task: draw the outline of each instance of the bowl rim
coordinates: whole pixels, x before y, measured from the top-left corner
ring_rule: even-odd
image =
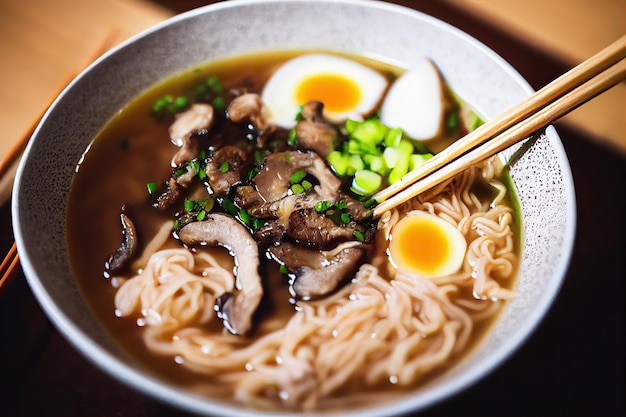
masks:
[[[19,198],[20,184],[25,174],[24,168],[34,141],[30,140],[18,167],[14,183],[14,196],[11,207],[14,235],[18,248],[23,255],[22,266],[30,288],[46,314],[64,337],[92,363],[110,375],[142,393],[189,411],[203,413],[207,412],[238,417],[261,415],[302,416],[302,413],[250,410],[193,395],[161,379],[155,379],[148,373],[132,367],[102,347],[90,336],[82,331],[58,306],[39,279],[28,255],[25,239],[21,231]],[[574,184],[571,171],[565,150],[553,126],[546,129],[552,136],[551,144],[562,166],[564,191],[571,199],[565,215],[569,222],[565,229],[563,255],[554,269],[558,276],[551,280],[548,290],[531,317],[515,331],[514,336],[498,347],[494,356],[485,360],[480,368],[474,368],[444,385],[429,389],[429,396],[403,397],[398,402],[356,411],[341,411],[340,415],[376,417],[390,413],[405,413],[424,409],[451,397],[468,388],[498,367],[514,354],[531,336],[551,307],[563,283],[573,251],[576,225],[576,208]],[[225,9],[238,8],[260,3],[335,3],[348,4],[412,15],[463,38],[477,47],[506,72],[508,76],[529,95],[534,91],[524,78],[505,60],[476,38],[448,23],[420,11],[397,4],[376,0],[233,0],[210,4],[176,15],[146,29],[122,42],[105,53],[77,76],[61,93],[47,110],[33,134],[32,139],[36,139],[50,114],[66,94],[95,67],[113,55],[142,38],[192,17]],[[331,412],[323,415],[336,415]]]

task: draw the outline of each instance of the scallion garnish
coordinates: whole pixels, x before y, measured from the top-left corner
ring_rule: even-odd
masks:
[[[155,182],[150,182],[146,184],[146,185],[148,192],[150,195],[154,193],[157,189],[157,183]]]
[[[295,184],[299,183],[303,180],[306,175],[306,172],[303,170],[298,170],[292,174],[290,178],[290,182],[291,184]]]
[[[230,168],[229,163],[228,161],[225,161],[220,164],[219,169],[221,173],[226,173],[229,169]]]
[[[363,233],[358,230],[354,230],[353,233],[353,235],[358,241],[363,242],[365,241],[365,237],[364,237]]]

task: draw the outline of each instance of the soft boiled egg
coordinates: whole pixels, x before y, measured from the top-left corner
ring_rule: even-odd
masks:
[[[324,103],[324,117],[331,122],[340,123],[350,118],[358,120],[373,111],[379,104],[388,84],[387,79],[380,73],[360,63],[338,56],[317,53],[299,56],[284,63],[270,78],[265,86],[261,97],[264,104],[264,117],[268,122],[288,129],[294,127],[300,106],[312,100]]]
[[[389,246],[389,256],[392,263],[398,270],[410,275],[416,275],[428,278],[434,278],[449,275],[458,271],[462,266],[467,246],[465,238],[455,226],[441,218],[424,211],[413,211],[404,216],[392,229]]]
[[[383,123],[388,126],[402,129],[406,135],[413,139],[424,141],[437,137],[442,129],[445,110],[445,102],[443,81],[438,70],[432,61],[424,58],[417,63],[396,79],[389,89],[381,108],[380,118]]]

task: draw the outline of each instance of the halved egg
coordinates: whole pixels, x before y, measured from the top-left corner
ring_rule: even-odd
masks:
[[[298,112],[301,105],[313,100],[324,103],[324,115],[330,122],[341,123],[349,118],[360,119],[373,111],[379,104],[388,84],[387,79],[376,71],[362,64],[343,57],[325,54],[307,54],[292,59],[283,64],[270,78],[265,86],[261,97],[264,104],[264,116],[267,122],[289,129],[295,126]]]
[[[424,58],[400,76],[391,86],[381,106],[380,120],[388,126],[402,129],[406,135],[413,139],[424,141],[437,137],[442,131],[445,108],[445,102],[443,81],[438,70],[432,61]]]
[[[433,278],[452,274],[458,271],[462,266],[467,246],[465,238],[457,228],[443,219],[432,214],[422,211],[411,211],[392,228],[389,247],[389,254],[392,264],[399,270],[411,275],[416,275],[428,278]]]

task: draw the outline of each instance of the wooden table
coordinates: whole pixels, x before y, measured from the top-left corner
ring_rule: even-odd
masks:
[[[626,153],[620,144],[626,139],[622,133],[613,139],[591,132],[581,124],[560,122],[556,124],[572,166],[577,196],[577,233],[572,261],[560,294],[546,318],[521,349],[486,378],[450,399],[425,411],[419,416],[481,416],[577,415],[623,416],[624,327],[623,278],[626,265],[624,188]],[[184,416],[188,414],[159,403],[117,382],[85,359],[59,334],[43,313],[21,274],[0,293],[0,416]],[[58,90],[68,74],[79,69],[89,58],[93,45],[105,38],[111,29],[92,28],[93,21],[111,22],[127,29],[115,29],[117,42],[135,32],[120,23],[136,21],[138,30],[170,15],[200,5],[200,0],[158,0],[159,4],[113,0],[103,0],[98,3],[61,0],[12,2],[0,0],[0,36],[12,23],[5,12],[18,8],[23,15],[27,3],[39,6],[38,24],[56,28],[78,53],[67,72],[57,74],[58,67],[69,63],[50,52],[39,61],[40,71],[30,74],[33,88]],[[572,66],[568,57],[555,53],[553,47],[539,48],[541,42],[513,30],[503,32],[505,18],[495,13],[501,6],[485,9],[489,2],[455,1],[399,2],[412,6],[461,28],[485,43],[510,62],[537,89]],[[54,25],[47,16],[55,11],[49,4],[55,1],[92,15],[91,20],[80,22],[83,40]],[[0,206],[0,253],[5,253],[12,240],[9,205]],[[16,131],[25,130],[50,96],[46,95],[43,103],[38,102],[35,113],[23,118]],[[6,51],[17,46],[5,44],[7,37],[1,36],[0,61]],[[624,5],[623,0],[588,2],[597,5]],[[15,109],[10,118],[16,118],[33,109]],[[58,83],[53,86],[40,84],[47,77]],[[24,48],[33,47],[32,42],[22,39]],[[10,121],[2,107],[3,125]],[[497,21],[488,21],[485,16],[497,16]],[[582,117],[587,126],[594,124]],[[2,85],[4,95],[7,82]]]

